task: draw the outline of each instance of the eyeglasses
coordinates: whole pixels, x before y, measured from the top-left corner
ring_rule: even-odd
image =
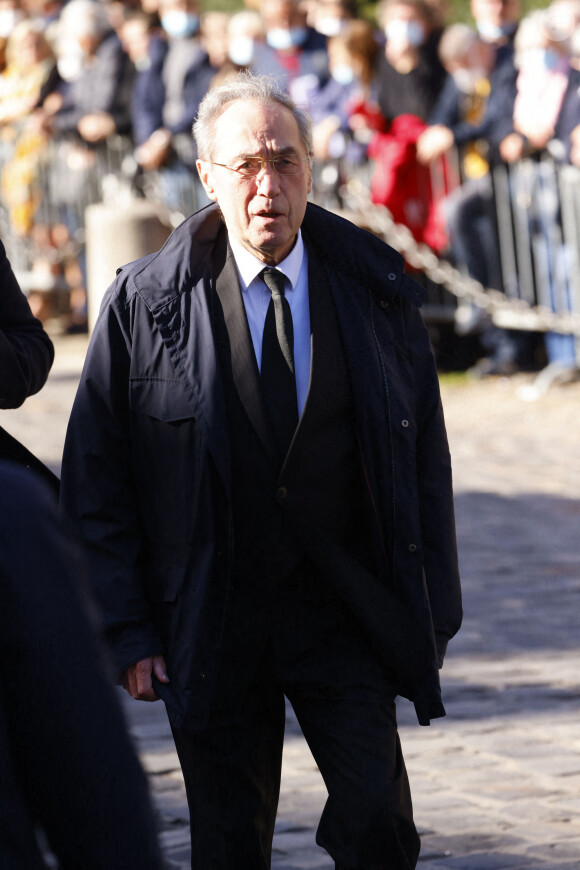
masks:
[[[243,177],[248,178],[253,178],[258,176],[267,162],[280,176],[290,176],[300,174],[303,170],[304,164],[308,162],[310,158],[302,158],[295,155],[288,155],[276,155],[272,158],[256,157],[250,157],[239,160],[236,164],[232,165],[220,163],[214,161],[211,165],[216,165],[237,173]]]

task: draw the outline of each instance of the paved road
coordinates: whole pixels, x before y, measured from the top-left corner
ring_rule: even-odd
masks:
[[[578,420],[580,383],[555,388],[534,404],[522,401],[517,390],[530,379],[521,376],[508,380],[444,385],[444,400],[454,462],[458,529],[466,613],[464,627],[451,646],[442,676],[448,716],[425,729],[416,725],[407,702],[399,707],[402,740],[413,790],[416,819],[424,840],[419,866],[423,870],[551,870],[580,867],[580,528],[580,438]],[[328,856],[314,845],[315,826],[326,796],[316,768],[289,710],[281,799],[273,863],[273,870],[332,870]],[[181,777],[161,706],[128,701],[124,702],[132,734],[148,772],[169,867],[188,868],[187,812]],[[58,470],[64,432],[85,347],[85,339],[59,339],[56,363],[46,388],[17,411],[1,413],[0,422]]]

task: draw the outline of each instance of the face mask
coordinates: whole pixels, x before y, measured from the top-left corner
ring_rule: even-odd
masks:
[[[340,64],[332,69],[331,74],[333,79],[341,85],[346,86],[352,84],[355,78],[354,72],[352,68],[345,64]]]
[[[161,24],[166,33],[171,37],[186,37],[194,35],[198,31],[200,21],[199,16],[193,13],[186,12],[185,10],[170,10],[161,17]]]
[[[16,9],[7,9],[0,11],[0,38],[8,38],[18,22],[23,19],[23,15]]]
[[[64,81],[69,82],[73,81],[80,76],[84,63],[84,53],[79,45],[71,42],[67,47],[65,52],[57,58],[57,67],[59,74]]]
[[[425,37],[425,31],[423,25],[419,22],[399,19],[395,19],[387,24],[385,31],[386,38],[395,43],[400,43],[405,42],[414,47],[418,47],[423,44]]]
[[[230,60],[235,64],[239,66],[247,66],[252,62],[254,51],[254,42],[251,37],[243,36],[234,37],[230,42],[228,52]]]
[[[469,94],[474,92],[476,83],[481,77],[475,71],[468,69],[457,69],[452,74],[455,83],[457,87],[462,93]]]
[[[291,40],[293,46],[298,46],[302,45],[306,41],[308,34],[307,27],[292,27],[290,30]]]
[[[515,30],[517,25],[513,23],[507,23],[501,26],[488,22],[485,21],[477,23],[477,30],[483,40],[487,42],[493,42],[511,35]]]
[[[322,18],[316,22],[316,30],[320,33],[328,37],[333,37],[341,33],[344,27],[344,22],[342,19],[334,17],[325,17],[327,18]]]
[[[283,51],[292,47],[292,39],[290,30],[282,28],[274,28],[268,31],[266,39],[268,44],[274,49]]]
[[[537,72],[541,70],[547,71],[551,71],[557,68],[559,61],[559,56],[557,52],[552,49],[534,48],[524,51],[521,63],[521,67],[532,72]]]

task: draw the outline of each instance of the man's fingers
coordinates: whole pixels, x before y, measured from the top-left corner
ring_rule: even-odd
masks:
[[[166,664],[163,656],[153,656],[153,673],[156,679],[162,683],[166,683],[170,682],[169,677],[167,673]]]
[[[153,701],[159,699],[153,688],[152,681],[153,658],[148,658],[141,661],[136,664],[136,681],[137,695],[135,696],[139,700]]]
[[[158,676],[157,671],[166,676],[165,662],[161,656],[147,658],[138,662],[127,669],[121,680],[123,686],[134,699],[146,701],[154,701],[159,700],[158,696],[153,687],[152,680],[152,673],[155,667],[155,676],[163,682],[168,682],[168,678],[162,679]]]

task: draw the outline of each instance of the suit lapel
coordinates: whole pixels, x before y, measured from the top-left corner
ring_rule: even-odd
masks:
[[[216,292],[221,304],[225,324],[229,340],[229,349],[233,381],[244,408],[259,438],[270,455],[274,458],[273,437],[261,391],[260,377],[239,283],[235,261],[227,240],[227,234],[223,232],[217,242],[214,254],[214,271]]]

